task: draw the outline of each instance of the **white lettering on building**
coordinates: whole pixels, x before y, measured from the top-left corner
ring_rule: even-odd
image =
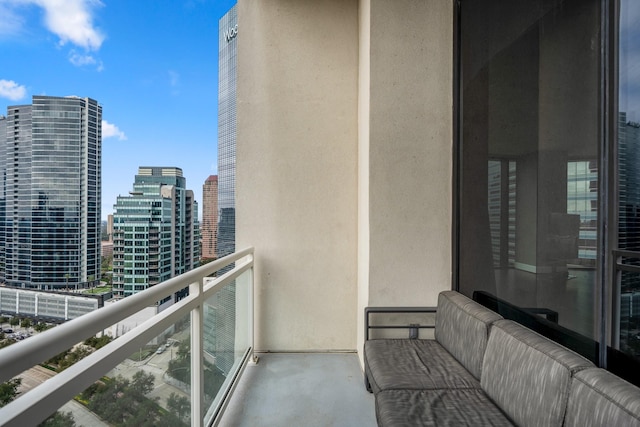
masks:
[[[238,24],[235,25],[235,26],[228,29],[224,32],[224,35],[227,43],[229,42],[237,36],[238,32]]]

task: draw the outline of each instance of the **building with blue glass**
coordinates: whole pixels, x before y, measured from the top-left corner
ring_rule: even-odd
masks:
[[[217,253],[218,258],[235,252],[235,187],[236,165],[236,133],[237,125],[236,116],[237,44],[238,26],[236,6],[234,6],[219,20],[219,42],[218,135],[218,207],[219,211],[218,220]]]
[[[133,190],[126,196],[119,196],[114,207],[113,289],[115,297],[127,297],[194,268],[200,260],[198,209],[192,190],[188,190],[181,169],[176,167],[140,167],[134,181]]]
[[[93,98],[34,96],[30,105],[9,106],[6,118],[0,119],[2,140],[0,158],[1,183],[0,230],[2,272],[0,279],[10,286],[44,290],[56,290],[85,288],[98,283],[100,275],[101,141],[102,108]]]

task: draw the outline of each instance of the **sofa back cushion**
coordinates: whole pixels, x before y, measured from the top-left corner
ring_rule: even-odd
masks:
[[[572,381],[565,421],[565,425],[569,427],[626,426],[640,426],[640,388],[629,383],[602,369],[594,368],[584,370],[576,373]]]
[[[435,328],[435,339],[464,366],[477,379],[481,379],[482,364],[491,324],[496,321],[502,319],[500,315],[486,308],[463,295],[454,291],[444,291],[439,294]]]
[[[483,363],[483,374],[481,378],[481,385],[484,390],[516,424],[523,426],[561,426],[565,415],[570,383],[573,373],[594,366],[590,361],[575,353],[510,320],[496,321],[492,326]]]

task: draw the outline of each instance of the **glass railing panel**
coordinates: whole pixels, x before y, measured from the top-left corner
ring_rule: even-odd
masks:
[[[206,412],[204,421],[207,425],[216,414],[227,391],[237,373],[241,368],[251,346],[252,335],[251,322],[251,269],[244,272],[233,281],[221,289],[214,295],[206,300],[204,307],[204,325],[203,329],[204,367],[205,372],[204,385],[205,389],[204,404]]]
[[[189,381],[190,375],[190,316],[186,315],[150,341],[141,344],[135,352],[60,408],[50,421],[57,421],[55,425],[98,426],[140,426],[144,425],[165,426],[190,426],[191,401]]]
[[[52,413],[57,425],[202,425],[203,418],[210,420],[219,411],[211,410],[231,388],[231,384],[250,355],[252,334],[252,257],[241,260],[252,253],[251,248],[233,256],[240,269],[214,275],[211,268],[176,277],[169,283],[105,305],[103,309],[87,314],[84,320],[78,319],[58,326],[38,337],[39,332],[33,324],[34,337],[23,338],[34,343],[30,348],[12,341],[7,349],[0,349],[0,375],[3,381],[24,377],[16,387],[16,401],[0,403],[0,424],[37,425]],[[32,363],[29,356],[35,353],[50,358],[22,373]],[[0,340],[12,338],[8,330],[12,323],[8,320],[2,325],[6,334]],[[197,379],[198,390],[194,389],[193,373],[202,369],[204,376]],[[97,332],[96,338],[83,339]],[[61,354],[50,356],[68,347]],[[203,352],[195,356],[194,350]],[[46,381],[57,376],[56,381]]]

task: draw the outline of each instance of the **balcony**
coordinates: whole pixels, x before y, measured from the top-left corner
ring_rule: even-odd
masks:
[[[130,422],[137,416],[131,408],[144,408],[144,420],[159,425],[371,425],[375,425],[373,396],[365,391],[357,354],[350,352],[326,353],[254,353],[253,335],[253,248],[236,253],[171,279],[139,293],[112,303],[98,310],[0,350],[0,383],[18,377],[23,379],[22,393],[11,403],[0,409],[0,425],[14,426],[36,425],[55,412],[71,413],[77,425],[103,425]],[[41,366],[47,361],[96,335],[108,335],[117,337],[105,346],[57,374]],[[189,295],[177,302],[155,304],[188,285]],[[140,318],[154,306],[156,313],[128,331],[127,319]],[[212,275],[233,262],[235,267],[218,278]]]

